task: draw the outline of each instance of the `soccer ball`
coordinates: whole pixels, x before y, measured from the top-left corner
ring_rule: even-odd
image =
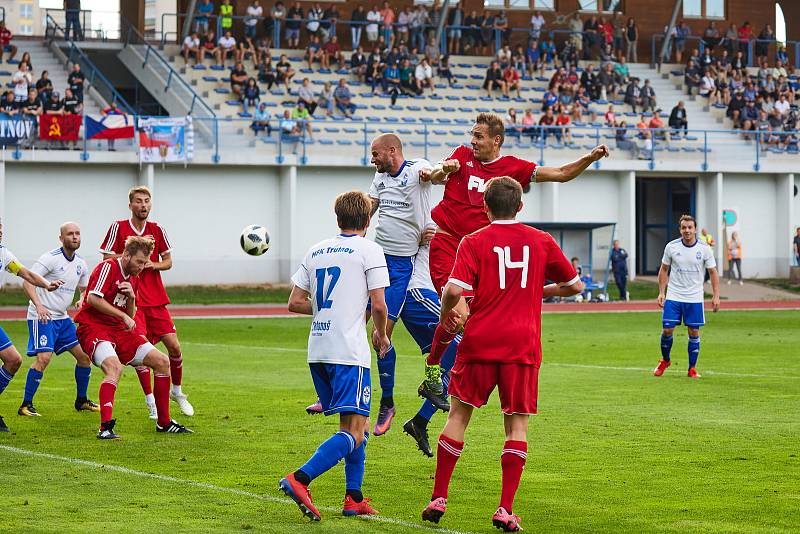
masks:
[[[242,230],[240,241],[241,248],[246,253],[253,256],[259,256],[264,254],[270,248],[270,240],[268,232],[263,226],[257,225],[249,225]]]

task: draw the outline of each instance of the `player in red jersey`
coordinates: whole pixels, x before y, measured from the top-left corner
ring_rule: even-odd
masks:
[[[155,241],[155,247],[149,261],[142,272],[137,304],[139,312],[135,320],[140,333],[146,336],[151,343],[163,342],[169,355],[172,386],[169,397],[178,404],[183,414],[190,416],[194,415],[194,410],[182,388],[182,372],[183,358],[174,323],[166,306],[170,302],[162,281],[160,272],[171,269],[172,265],[171,247],[165,231],[159,224],[147,220],[151,209],[152,194],[147,187],[139,186],[129,190],[129,207],[132,219],[115,221],[110,227],[100,249],[104,259],[118,257],[122,252],[126,239],[131,236],[149,236]],[[150,369],[143,366],[135,368],[146,397],[146,401],[151,419],[156,419],[155,402],[152,389]]]
[[[492,177],[509,176],[520,183],[524,191],[529,190],[531,182],[567,182],[577,177],[594,162],[609,155],[608,146],[600,145],[577,160],[559,167],[547,167],[509,155],[500,155],[505,130],[503,121],[499,116],[489,113],[480,113],[471,132],[471,148],[461,145],[445,160],[431,169],[421,171],[421,178],[431,180],[435,183],[445,183],[444,199],[433,209],[431,215],[438,228],[430,247],[430,269],[433,282],[440,295],[447,282],[453,267],[459,243],[463,237],[489,224],[489,220],[483,208],[483,200],[486,184]],[[439,325],[434,335],[434,340],[427,362],[429,366],[438,366],[442,355],[457,333]],[[469,310],[465,299],[461,299],[453,311],[466,320]],[[435,370],[426,370],[426,377],[434,377],[438,374]],[[428,384],[428,378],[422,387],[435,387],[435,383]],[[469,292],[465,292],[464,297],[471,296]]]
[[[583,291],[583,285],[572,265],[549,234],[519,223],[514,217],[522,208],[522,187],[518,180],[505,176],[491,179],[486,185],[484,203],[491,224],[463,238],[458,248],[456,262],[442,297],[441,322],[445,322],[465,291],[473,292],[470,319],[466,326],[451,373],[449,388],[451,407],[446,424],[438,441],[435,483],[431,501],[422,514],[422,519],[438,523],[445,510],[450,478],[464,445],[464,435],[474,408],[485,405],[494,388],[498,388],[504,420],[506,439],[502,452],[502,490],[500,504],[492,519],[495,526],[506,531],[521,530],[518,517],[512,513],[513,500],[519,484],[527,453],[527,431],[529,415],[537,413],[538,372],[541,362],[541,307],[543,297],[576,295]],[[545,280],[553,282],[545,287]]]
[[[149,342],[145,336],[138,333],[135,321],[137,296],[141,289],[139,276],[148,263],[154,247],[152,238],[134,236],[127,239],[120,257],[103,261],[92,272],[77,315],[74,320],[78,323],[77,335],[82,348],[91,358],[93,363],[104,371],[104,379],[100,385],[99,396],[101,424],[97,435],[98,439],[116,439],[120,437],[113,431],[116,421],[112,418],[114,398],[118,381],[123,371],[123,365],[144,366],[155,370],[155,401],[157,409],[157,431],[171,433],[192,433],[189,429],[172,420],[169,413],[169,359]]]

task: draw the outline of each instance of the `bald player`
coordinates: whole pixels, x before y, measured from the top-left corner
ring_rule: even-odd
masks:
[[[28,280],[23,281],[23,287],[30,299],[27,315],[29,334],[27,355],[35,358],[28,370],[23,401],[17,412],[22,416],[41,416],[33,404],[34,397],[53,355],[69,351],[76,360],[74,372],[77,392],[74,406],[77,411],[99,412],[99,406],[86,397],[91,371],[90,359],[80,346],[77,338],[75,324],[67,312],[73,302],[76,290],[82,292],[86,289],[89,273],[86,262],[77,252],[81,245],[81,232],[78,223],[68,222],[61,225],[59,238],[61,246],[45,253],[34,263],[30,270],[50,282],[62,279],[65,283],[53,292],[33,286]]]

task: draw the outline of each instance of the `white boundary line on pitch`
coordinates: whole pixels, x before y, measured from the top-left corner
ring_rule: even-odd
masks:
[[[190,342],[182,342],[182,345],[196,346],[214,348],[230,348],[248,350],[262,350],[280,352],[307,353],[306,349],[282,347],[262,346],[253,346],[233,344],[221,344]],[[550,362],[545,361],[542,366],[567,367],[572,368],[595,369],[619,371],[642,372],[651,372],[653,368],[615,366]],[[703,373],[709,375],[724,376],[742,378],[796,379],[800,379],[800,376],[792,375],[770,375],[746,373],[738,373],[704,370]],[[410,355],[398,353],[398,356],[411,357]]]
[[[105,464],[40,452],[4,445],[0,445],[0,450],[25,456],[41,458],[88,467],[167,482],[190,486],[203,489],[243,496],[265,501],[296,506],[293,500],[267,495],[263,495],[243,490],[164,475],[139,471],[120,466]],[[390,524],[423,531],[436,532],[444,534],[475,534],[469,531],[461,531],[417,524],[386,516],[376,515],[378,516],[358,516],[358,519]],[[318,506],[318,509],[330,512],[341,513],[341,508],[326,506]]]

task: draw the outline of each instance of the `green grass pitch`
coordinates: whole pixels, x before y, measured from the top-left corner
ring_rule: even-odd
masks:
[[[316,504],[322,507],[323,522],[311,525],[277,490],[277,479],[299,466],[337,427],[336,418],[308,417],[302,409],[315,398],[304,355],[308,319],[180,320],[178,327],[184,348],[186,388],[198,414],[193,418],[174,416],[196,430],[192,436],[155,434],[134,372],[127,370],[118,390],[115,411],[122,440],[109,443],[96,440],[97,414],[74,413],[73,361],[69,355],[60,356],[46,373],[35,402],[43,418],[23,418],[16,415],[29,363],[28,359],[0,400],[0,411],[14,433],[1,435],[0,531],[8,532],[398,532],[433,531],[418,518],[431,493],[434,460],[423,457],[401,427],[421,403],[414,393],[423,368],[417,349],[402,327],[397,328],[398,374],[395,397],[399,413],[389,434],[370,438],[364,492],[386,519],[367,521],[340,516],[344,473],[340,465],[311,485]],[[660,380],[650,374],[658,359],[659,316],[654,313],[546,315],[543,321],[544,363],[540,377],[540,413],[530,424],[528,461],[514,508],[528,532],[795,532],[800,522],[800,341],[797,311],[709,313],[698,368],[704,377],[696,382],[686,378],[686,330],[676,334],[672,366]],[[502,425],[497,398],[475,414],[452,484],[448,509],[438,530],[493,533],[490,518],[499,500]],[[2,324],[22,350],[28,333],[22,321]],[[434,441],[446,418],[438,413],[429,427]],[[101,372],[94,368],[90,392],[96,401]],[[373,414],[380,391],[375,387]]]

